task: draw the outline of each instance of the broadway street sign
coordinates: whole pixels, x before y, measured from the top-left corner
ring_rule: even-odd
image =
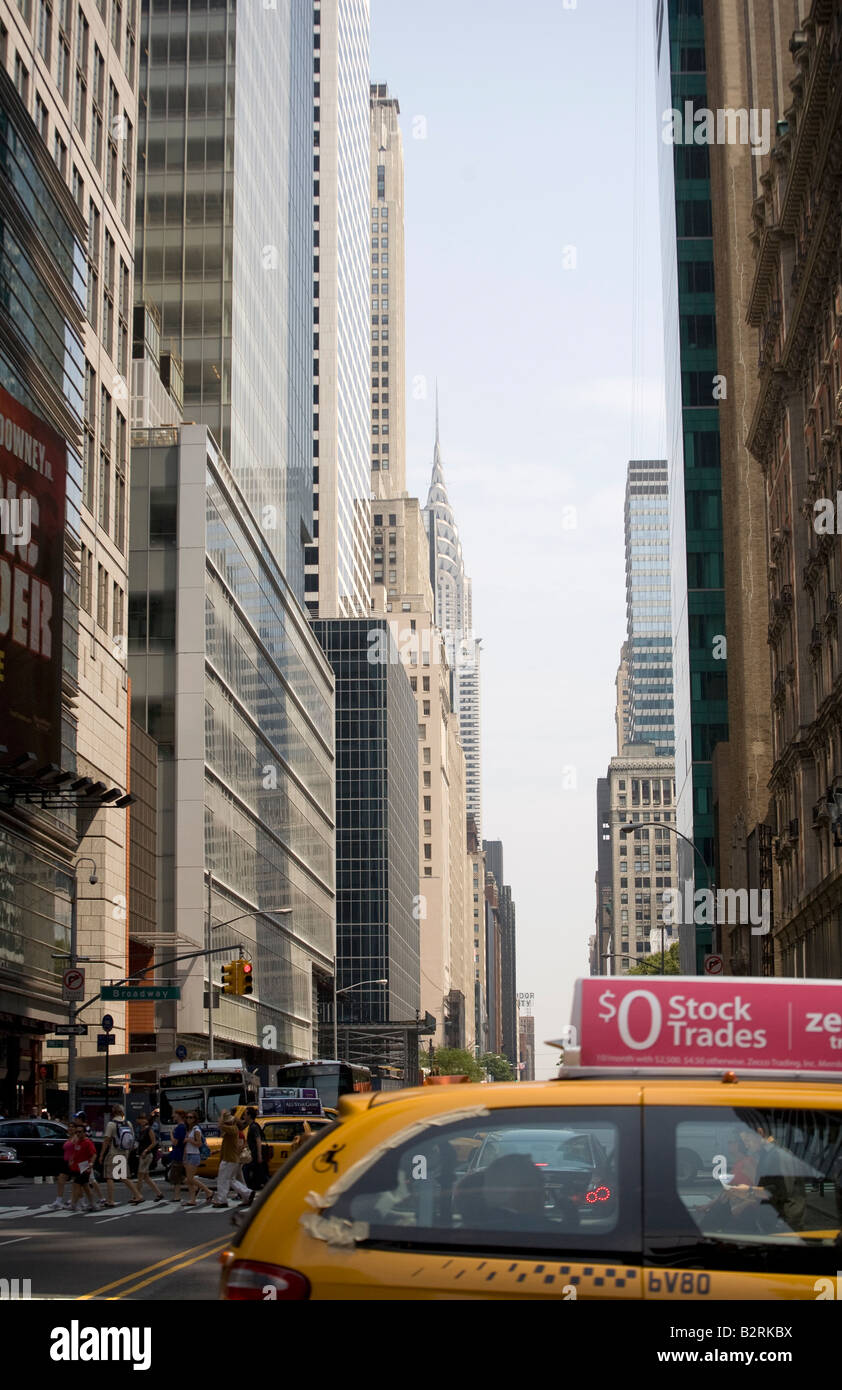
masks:
[[[104,986],[101,992],[101,999],[106,1002],[130,1001],[134,1002],[143,1001],[178,1000],[181,996],[180,986]]]

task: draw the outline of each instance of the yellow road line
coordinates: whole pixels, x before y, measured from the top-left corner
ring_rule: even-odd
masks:
[[[213,1248],[182,1262],[149,1277],[139,1283],[110,1296],[106,1301],[117,1301],[155,1282],[160,1279],[165,1278],[178,1271],[203,1260],[211,1255],[218,1254],[231,1243],[227,1239]]]
[[[85,1295],[80,1295],[78,1301],[85,1301],[116,1288],[120,1285],[128,1282],[178,1260],[182,1257],[204,1249],[208,1246],[215,1245],[218,1240],[218,1236],[195,1246],[177,1252],[163,1260],[130,1273]]]

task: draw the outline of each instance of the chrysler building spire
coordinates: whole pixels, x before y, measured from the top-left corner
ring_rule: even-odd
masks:
[[[438,387],[436,383],[436,407],[435,436],[431,480],[424,515],[430,549],[431,580],[434,588],[437,626],[441,629],[453,674],[454,708],[459,716],[460,732],[466,759],[467,789],[467,811],[474,815],[481,836],[480,697],[479,690],[480,641],[474,638],[472,628],[472,585],[466,571],[455,515],[446,488],[441,454]]]

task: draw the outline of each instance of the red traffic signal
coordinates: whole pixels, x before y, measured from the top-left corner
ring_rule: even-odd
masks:
[[[247,960],[242,963],[242,995],[247,996],[253,994],[253,964]]]

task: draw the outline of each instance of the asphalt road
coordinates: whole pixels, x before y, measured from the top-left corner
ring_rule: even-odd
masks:
[[[198,1199],[196,1208],[184,1209],[174,1201],[130,1207],[128,1189],[116,1184],[117,1208],[80,1213],[49,1209],[57,1194],[54,1181],[22,1178],[0,1182],[0,1280],[30,1280],[32,1299],[153,1301],[216,1300],[219,1286],[218,1254],[233,1237],[232,1214],[238,1209],[232,1202],[228,1211],[213,1209]],[[161,1177],[159,1184],[167,1194],[170,1190]]]

